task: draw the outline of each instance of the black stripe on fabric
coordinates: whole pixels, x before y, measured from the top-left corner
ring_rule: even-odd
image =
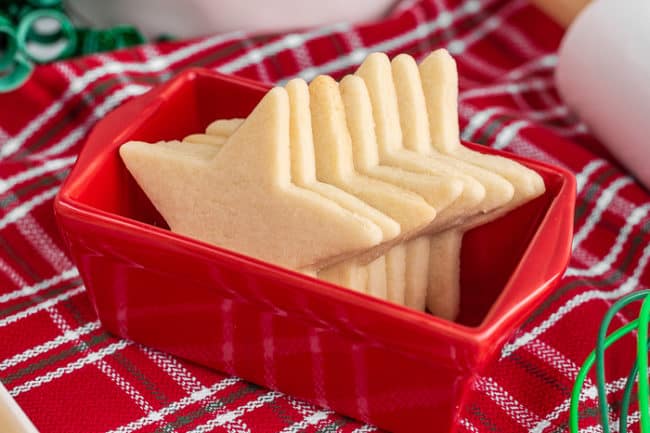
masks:
[[[560,381],[556,379],[546,371],[539,367],[539,365],[524,358],[519,353],[515,352],[508,358],[510,359],[518,364],[521,369],[525,371],[528,375],[533,377],[558,391],[561,395],[569,395],[572,388],[564,384]],[[544,364],[547,366],[550,364]]]
[[[184,415],[178,415],[174,417],[174,421],[167,422],[164,426],[157,428],[153,433],[167,433],[191,424],[199,418],[205,415],[211,414],[224,407],[242,398],[261,390],[261,388],[256,385],[248,383],[244,383],[243,386],[223,397],[217,398],[195,410]]]
[[[28,299],[22,301],[4,308],[0,310],[0,319],[4,318],[18,311],[25,309],[43,301],[61,294],[70,289],[81,285],[81,278],[76,278],[59,285],[58,285],[45,291],[29,296]]]
[[[105,342],[110,339],[109,333],[104,332],[98,335],[94,335],[86,341],[82,341],[67,349],[60,351],[36,362],[34,362],[14,372],[0,378],[0,380],[3,384],[8,385],[25,376],[46,368],[65,359],[85,352],[90,348],[95,347]]]
[[[605,170],[592,182],[589,185],[584,193],[578,196],[574,216],[574,220],[576,224],[583,217],[590,205],[596,201],[596,197],[599,197],[603,186],[611,177],[617,173],[616,169],[610,166]]]
[[[475,417],[481,424],[484,427],[488,430],[493,432],[497,432],[501,433],[497,425],[491,420],[489,416],[484,413],[480,407],[475,403],[471,403],[467,409],[467,412]]]
[[[647,244],[647,235],[650,234],[650,219],[643,226],[632,235],[630,235],[630,247],[624,250],[624,256],[617,267],[612,267],[608,276],[604,278],[600,276],[585,278],[573,279],[562,285],[555,291],[537,308],[531,313],[522,326],[522,328],[527,326],[543,313],[556,301],[568,292],[578,287],[584,286],[598,288],[609,286],[619,283],[622,278],[628,276],[629,268],[631,264],[639,262],[634,261],[634,257],[638,254],[640,249],[644,248]]]

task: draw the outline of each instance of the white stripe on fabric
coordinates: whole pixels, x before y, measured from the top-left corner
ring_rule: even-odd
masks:
[[[26,282],[23,277],[18,274],[14,268],[6,261],[0,257],[0,271],[4,273],[14,285],[19,287],[24,286]]]
[[[466,418],[462,418],[459,424],[469,431],[473,433],[480,433],[476,426],[475,426]]]
[[[578,121],[567,128],[563,128],[555,126],[552,126],[551,129],[556,132],[560,135],[564,137],[572,138],[579,135],[583,135],[589,133],[589,128],[587,128],[587,125],[580,121]]]
[[[579,372],[579,366],[569,359],[561,352],[543,341],[537,339],[530,342],[528,345],[524,346],[526,350],[535,356],[545,364],[553,367],[568,379],[574,381]]]
[[[349,47],[351,51],[359,48],[363,48],[364,46],[362,39],[358,32],[353,27],[348,31],[347,31],[341,35],[343,39],[347,42]]]
[[[463,130],[461,135],[461,139],[471,141],[475,133],[486,124],[491,117],[496,114],[500,111],[500,107],[491,107],[484,110],[480,110],[475,114],[471,116],[469,121],[467,125]]]
[[[59,143],[37,154],[40,157],[61,153],[80,140],[90,127],[94,124],[94,120],[100,118],[124,100],[131,96],[137,96],[147,91],[150,87],[131,84],[117,91],[108,97],[100,106],[95,108],[92,115],[80,126]],[[281,40],[254,49],[232,61],[216,68],[221,71],[233,72],[247,66],[252,59],[259,67],[264,58],[286,49],[285,38]],[[303,43],[313,38],[322,36],[332,32],[347,28],[341,25],[334,26],[320,29],[300,35],[289,35],[294,37],[291,41],[295,43],[296,36]],[[120,74],[127,70],[126,64],[114,62],[106,65],[110,73]],[[261,74],[266,72],[260,69]]]
[[[627,425],[628,431],[632,425],[636,424],[640,419],[640,413],[638,410],[628,415],[627,421]],[[602,433],[603,429],[601,425],[597,424],[583,428],[578,431],[581,433]],[[619,428],[620,416],[614,416],[610,421],[610,431],[613,433],[617,433],[620,431]]]
[[[73,330],[72,329],[62,315],[55,307],[50,307],[46,309],[50,317],[54,323],[59,329],[63,333]]]
[[[479,121],[484,122],[476,126],[475,130],[479,128],[490,118],[484,118],[484,111],[491,115],[498,114],[514,117],[518,116],[527,119],[535,121],[543,121],[559,117],[565,116],[568,109],[564,106],[557,106],[544,109],[522,109],[516,110],[511,108],[500,106],[494,107],[490,107],[486,109],[477,111],[467,104],[462,104],[459,108],[459,113],[466,118],[470,118],[471,123],[473,116],[481,116],[474,122]]]
[[[451,55],[460,55],[470,46],[483,38],[498,28],[502,21],[501,16],[490,16],[489,18],[482,20],[480,25],[474,27],[471,33],[464,35],[463,39],[457,39],[450,41],[446,46]],[[502,11],[503,16],[506,17],[514,12],[514,10],[510,10],[506,11]],[[509,5],[512,5],[516,3],[510,2]],[[515,9],[510,7],[507,9]]]
[[[580,173],[576,174],[577,193],[579,194],[583,190],[587,183],[591,175],[595,173],[598,169],[606,165],[605,161],[601,159],[591,160],[587,165],[586,164],[583,168]]]
[[[173,357],[167,354],[147,348],[142,348],[142,350],[178,384],[186,392],[191,393],[199,391],[205,388],[186,368]],[[246,424],[239,420],[229,423],[227,430],[237,433],[245,433],[250,431]]]
[[[564,275],[568,276],[592,277],[602,275],[609,271],[622,251],[624,246],[632,232],[633,228],[645,218],[650,210],[650,204],[646,204],[633,210],[631,214],[626,219],[625,225],[618,233],[614,244],[605,257],[585,269],[578,269],[574,267],[570,267]]]
[[[142,45],[142,50],[141,50],[144,56],[147,60],[154,59],[162,56],[157,47],[155,44],[147,44],[143,46]]]
[[[572,247],[574,251],[590,234],[596,225],[600,220],[604,212],[618,192],[627,185],[633,184],[633,180],[629,177],[623,177],[616,180],[601,192],[594,208],[587,218],[585,222],[574,236]]]
[[[351,433],[367,433],[379,430],[377,428],[377,427],[370,425],[364,425],[352,431]]]
[[[327,419],[330,413],[324,412],[319,411],[305,417],[304,419],[289,426],[288,426],[278,433],[297,433],[302,431],[311,425],[317,424]]]
[[[424,27],[420,26],[426,21],[426,16],[422,7],[411,7],[408,12],[412,15],[415,22],[415,27],[421,30],[422,33],[418,35],[417,39],[419,39],[418,44],[418,50],[422,53],[428,53],[433,50],[432,44],[427,35]],[[445,13],[449,13],[447,8],[441,0],[434,0],[435,10],[440,14]]]
[[[23,287],[20,289],[0,296],[0,304],[20,297],[32,295],[55,285],[59,283],[79,276],[78,270],[75,268],[70,268],[59,274],[30,286]]]
[[[286,49],[293,48],[304,44],[310,40],[338,32],[345,32],[349,30],[350,25],[346,23],[338,23],[336,24],[300,34],[301,33],[295,33],[287,35],[280,39],[266,44],[253,51],[249,51],[234,59],[215,68],[222,73],[233,73],[259,62],[268,57],[276,54]]]
[[[8,225],[13,223],[24,216],[34,208],[39,205],[54,197],[59,189],[58,186],[44,191],[18,206],[9,211],[3,218],[0,218],[0,230],[4,229]]]
[[[521,130],[525,127],[529,125],[529,122],[524,120],[518,120],[504,127],[497,135],[492,146],[496,149],[503,149],[508,146]]]
[[[461,138],[467,140],[471,140],[476,132],[481,128],[494,116],[498,114],[515,118],[520,117],[524,118],[517,121],[533,126],[528,119],[538,122],[566,115],[567,108],[563,106],[555,107],[544,110],[536,110],[532,109],[528,110],[515,110],[502,107],[492,107],[482,110],[476,111],[466,104],[462,104],[459,108],[459,114],[464,118],[469,119],[468,124],[462,132]],[[559,127],[552,127],[556,131],[564,129]]]
[[[48,352],[66,343],[76,340],[83,335],[85,335],[101,328],[99,321],[94,321],[73,330],[67,331],[63,334],[58,336],[54,339],[33,347],[0,362],[0,371],[5,370],[28,360]]]
[[[608,207],[608,213],[610,212],[614,215],[618,216],[623,219],[625,219],[640,205],[621,195],[617,195]],[[631,199],[634,200],[634,198]]]
[[[527,92],[533,90],[540,91],[546,89],[554,88],[554,83],[552,78],[533,78],[528,80],[516,83],[499,83],[492,85],[467,90],[460,93],[459,100],[462,101],[473,98],[482,98],[490,96],[495,96],[507,94],[513,95]]]
[[[205,387],[175,358],[167,354],[145,347],[139,346],[139,348],[179,385],[184,391],[190,393],[198,391]]]
[[[296,47],[291,49],[290,51],[293,55],[300,70],[308,68],[313,67],[313,61],[308,49],[304,45],[300,45]]]
[[[641,257],[634,270],[632,275],[615,290],[592,290],[581,293],[572,298],[553,313],[544,321],[540,325],[518,337],[514,342],[508,343],[503,347],[500,358],[502,359],[510,355],[523,346],[527,344],[535,339],[559,322],[561,318],[577,307],[587,302],[594,300],[605,300],[616,299],[640,287],[639,282],[639,278],[646,268],[650,257],[650,243],[644,249]]]
[[[6,179],[0,179],[0,194],[4,193],[19,184],[26,181],[40,176],[46,173],[53,172],[72,165],[76,160],[76,156],[68,157],[49,160],[43,163],[22,172]]]
[[[602,433],[603,429],[600,424],[596,424],[579,429],[579,433]],[[619,421],[619,417],[615,416],[610,422],[610,432],[614,433],[618,433],[619,431],[618,425]],[[635,411],[634,413],[630,414],[628,419],[633,420],[630,422],[628,422],[628,427],[638,421],[640,417],[640,411]]]
[[[514,137],[509,147],[516,154],[541,161],[567,169],[571,169],[571,167],[567,166],[566,162],[555,157],[546,151],[536,146],[534,142],[520,135]]]
[[[319,409],[306,402],[297,399],[290,396],[285,396],[286,399],[295,410],[304,418],[309,417],[313,417],[317,416],[321,418],[321,421],[314,423],[318,426],[319,422],[327,420],[330,416],[335,414],[335,412],[328,410],[323,409]]]
[[[517,86],[508,86],[506,96],[510,96],[515,105],[515,109],[524,110],[529,110],[532,106],[524,96],[524,92],[517,91]],[[536,93],[538,96],[548,91],[547,89],[544,89],[541,83],[533,82],[531,88],[525,93]]]
[[[217,416],[206,423],[195,428],[187,433],[207,433],[224,424],[232,422],[244,415],[272,402],[283,395],[278,392],[272,391],[259,396],[254,400],[249,401],[233,410],[223,413],[218,414]]]
[[[566,106],[555,106],[546,110],[530,110],[526,112],[526,116],[530,117],[533,121],[545,121],[549,119],[560,117],[565,117],[570,112]],[[553,127],[556,129],[563,129],[561,128]]]
[[[569,410],[571,398],[570,397],[565,400],[552,411],[542,420],[530,430],[530,433],[541,433],[549,427],[554,427],[553,422],[557,419],[565,412]],[[581,391],[579,401],[583,402],[596,399],[598,396],[597,386],[591,385]],[[608,393],[614,393],[623,389],[627,380],[627,377],[622,377],[606,384],[606,389]]]
[[[602,433],[603,429],[600,424],[596,424],[579,429],[579,433]],[[640,413],[638,410],[628,415],[628,420],[627,427],[629,432],[630,427],[636,423],[640,420]],[[619,433],[619,417],[615,415],[610,422],[610,431],[614,433]]]
[[[185,408],[190,405],[196,403],[212,396],[219,392],[224,390],[242,381],[238,378],[234,377],[229,377],[207,388],[203,388],[159,410],[152,412],[141,418],[107,433],[131,433],[161,420],[165,417]]]
[[[540,422],[540,417],[535,414],[517,400],[491,377],[480,377],[476,382],[476,389],[482,392],[492,400],[514,420],[523,427],[527,429],[533,428],[536,424]]]
[[[83,292],[85,287],[81,285],[69,290],[55,297],[46,300],[14,314],[6,317],[0,320],[0,328],[6,326],[23,319],[43,310],[51,307],[74,296]]]
[[[296,399],[289,396],[285,396],[293,408],[304,417],[311,415],[317,412],[322,412],[330,415],[331,411],[325,410],[318,410],[312,405],[301,400]]]
[[[146,64],[136,63],[111,63],[87,72],[78,80],[71,82],[68,90],[61,100],[51,105],[44,113],[22,130],[19,135],[0,150],[0,157],[7,156],[15,152],[29,136],[35,132],[62,108],[64,102],[84,89],[87,85],[106,74],[119,73],[126,71],[143,72],[162,70],[170,64],[208,48],[221,42],[234,38],[235,34],[210,38],[191,46],[179,50],[167,56],[149,60]],[[244,55],[217,68],[223,72],[234,72],[266,57],[275,54],[290,45],[283,41],[288,39],[289,43],[296,45],[296,39],[302,39],[303,43],[311,38],[315,38],[336,31],[344,31],[348,26],[339,24],[331,27],[300,35],[296,34],[286,36],[281,40],[266,45],[258,49],[252,57]],[[410,39],[417,36],[423,30],[417,29],[377,45],[372,49],[382,51],[408,43]],[[482,5],[476,0],[469,0],[457,13],[457,18],[479,11]],[[41,155],[51,155],[66,149],[79,139],[78,134],[68,136],[67,142],[59,143],[60,148],[47,150]],[[361,51],[357,50],[340,59],[354,64],[365,57],[367,50]],[[436,30],[440,26],[435,19],[426,25],[425,33]]]
[[[116,385],[125,392],[126,395],[145,413],[152,411],[153,407],[137,389],[104,360],[99,360],[97,364],[98,369],[104,374]]]
[[[34,155],[39,158],[57,154],[63,152],[75,144],[82,139],[90,128],[94,125],[96,120],[102,118],[126,99],[130,97],[141,95],[148,91],[151,87],[132,84],[119,89],[106,98],[102,103],[98,105],[93,109],[92,113],[81,125],[77,127],[57,143]]]
[[[48,262],[55,272],[60,273],[74,266],[64,251],[55,244],[50,234],[45,231],[41,225],[31,214],[27,214],[15,223],[19,231],[35,250],[38,251],[45,261]]]
[[[224,42],[242,37],[244,33],[236,32],[227,34],[218,35],[181,48],[166,55],[151,59],[146,62],[122,63],[113,63],[94,68],[87,71],[80,77],[71,82],[68,88],[62,97],[53,103],[43,112],[35,118],[14,137],[9,139],[0,150],[0,158],[8,156],[14,153],[36,132],[42,128],[44,124],[56,115],[63,108],[65,103],[80,93],[89,85],[105,75],[129,71],[144,73],[161,71],[177,62]]]
[[[557,64],[558,58],[557,54],[546,54],[540,57],[534,58],[523,64],[509,71],[504,78],[508,81],[515,81],[542,70],[552,70]]]
[[[228,422],[225,427],[228,433],[252,433],[250,429],[247,425],[246,423],[239,419]]]
[[[132,384],[127,381],[111,366],[103,359],[97,360],[97,368],[112,381],[119,388],[123,390],[127,396],[136,403],[145,414],[153,409],[144,397]],[[46,309],[51,318],[60,331],[64,333],[72,332],[71,328],[61,313],[54,307]],[[85,341],[78,340],[79,345],[84,352],[90,352],[90,348]]]
[[[112,367],[104,360],[100,358],[97,362],[98,369],[105,375],[115,384],[127,394],[140,408],[145,413],[154,409],[149,404],[141,393],[132,385],[128,382]],[[64,333],[73,332],[63,315],[54,307],[46,309],[51,318],[60,331]],[[90,351],[88,344],[84,341],[78,340],[80,346],[85,353]]]
[[[118,63],[120,62],[116,60],[107,53],[101,53],[97,54],[95,58],[100,61],[102,65],[109,65]],[[113,78],[116,78],[118,83],[122,85],[128,85],[129,81],[126,77],[123,71],[121,71],[113,75]]]
[[[270,75],[265,65],[264,61],[264,57],[259,48],[255,47],[251,41],[246,38],[243,42],[244,47],[246,48],[246,52],[245,56],[249,56],[253,59],[257,59],[253,64],[256,70],[259,80],[267,83],[271,82]]]
[[[302,78],[308,81],[321,74],[328,74],[358,64],[369,54],[376,51],[383,52],[388,52],[394,50],[428,34],[441,29],[450,27],[453,23],[453,21],[475,13],[483,7],[487,7],[492,0],[482,3],[476,0],[468,0],[462,6],[450,13],[442,13],[432,20],[424,23],[415,28],[400,35],[386,40],[366,48],[360,48],[316,67],[304,70],[298,75]]]
[[[95,352],[90,353],[86,356],[69,363],[65,366],[56,369],[34,379],[28,381],[9,390],[10,394],[14,397],[48,383],[65,375],[80,369],[85,366],[96,362],[122,349],[133,343],[125,340],[121,340],[103,348]]]

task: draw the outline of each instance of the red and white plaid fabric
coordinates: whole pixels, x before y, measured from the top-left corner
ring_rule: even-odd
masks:
[[[616,163],[558,98],[552,77],[562,30],[524,0],[423,0],[402,2],[391,15],[379,22],[362,25],[340,25],[277,36],[219,35],[80,58],[38,68],[30,81],[20,90],[0,96],[0,379],[42,432],[84,433],[99,432],[370,432],[376,429],[282,395],[108,335],[98,322],[75,267],[66,254],[53,218],[52,199],[71,167],[88,130],[111,109],[190,66],[200,66],[269,82],[280,82],[296,75],[309,79],[323,72],[339,77],[352,70],[370,51],[407,52],[420,58],[434,48],[446,46],[457,58],[461,80],[460,114],[463,138],[565,167],[577,174],[578,187],[573,254],[568,272],[553,295],[528,320],[479,380],[458,422],[460,432],[566,432],[569,395],[580,364],[594,345],[597,326],[609,305],[625,293],[650,286],[650,195]],[[612,404],[618,402],[634,347],[630,340],[611,358],[608,381]],[[594,377],[587,382],[581,409],[581,425],[596,432]],[[615,318],[616,327],[631,318],[637,311],[630,308]],[[638,414],[633,407],[632,430],[638,430]]]

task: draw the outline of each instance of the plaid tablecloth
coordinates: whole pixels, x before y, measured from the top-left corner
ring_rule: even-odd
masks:
[[[52,199],[71,168],[87,131],[112,108],[164,81],[187,66],[201,66],[273,83],[299,75],[309,80],[322,72],[342,77],[372,51],[407,52],[420,57],[437,47],[445,46],[457,57],[460,73],[462,138],[566,167],[576,174],[578,187],[573,254],[568,271],[556,291],[513,336],[476,385],[457,427],[462,432],[559,432],[567,430],[569,392],[581,362],[593,346],[597,325],[608,306],[623,294],[650,285],[650,195],[620,168],[558,98],[552,77],[562,30],[524,0],[426,0],[403,2],[381,22],[358,25],[338,25],[277,36],[218,35],[81,58],[38,68],[32,79],[20,90],[0,96],[0,379],[42,432],[84,433],[105,432],[365,432],[376,430],[331,412],[111,336],[101,328],[75,267],[66,253],[53,218]],[[608,386],[613,404],[619,400],[633,343],[627,341],[610,361]],[[595,387],[591,378],[582,399],[582,425],[595,432]],[[629,319],[635,311],[628,310],[614,318],[617,326]]]

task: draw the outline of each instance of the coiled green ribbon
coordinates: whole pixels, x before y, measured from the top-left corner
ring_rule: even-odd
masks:
[[[632,367],[625,386],[621,406],[618,432],[626,433],[630,402],[634,384],[638,376],[637,396],[640,415],[641,433],[650,433],[649,391],[648,374],[648,327],[650,320],[650,290],[644,290],[624,296],[608,310],[600,326],[596,347],[587,357],[580,370],[573,388],[570,406],[570,432],[575,433],[579,432],[579,405],[580,395],[587,375],[595,362],[600,417],[603,433],[610,433],[609,412],[606,387],[604,354],[606,349],[624,336],[637,330],[637,351],[636,362]],[[622,309],[630,304],[642,300],[643,302],[638,318],[608,335],[606,334],[612,319]]]
[[[75,27],[71,20],[64,12],[61,0],[0,0],[0,92],[7,92],[18,88],[30,77],[35,65],[86,54],[109,51],[141,44],[146,40],[133,26],[123,25],[104,30]]]

